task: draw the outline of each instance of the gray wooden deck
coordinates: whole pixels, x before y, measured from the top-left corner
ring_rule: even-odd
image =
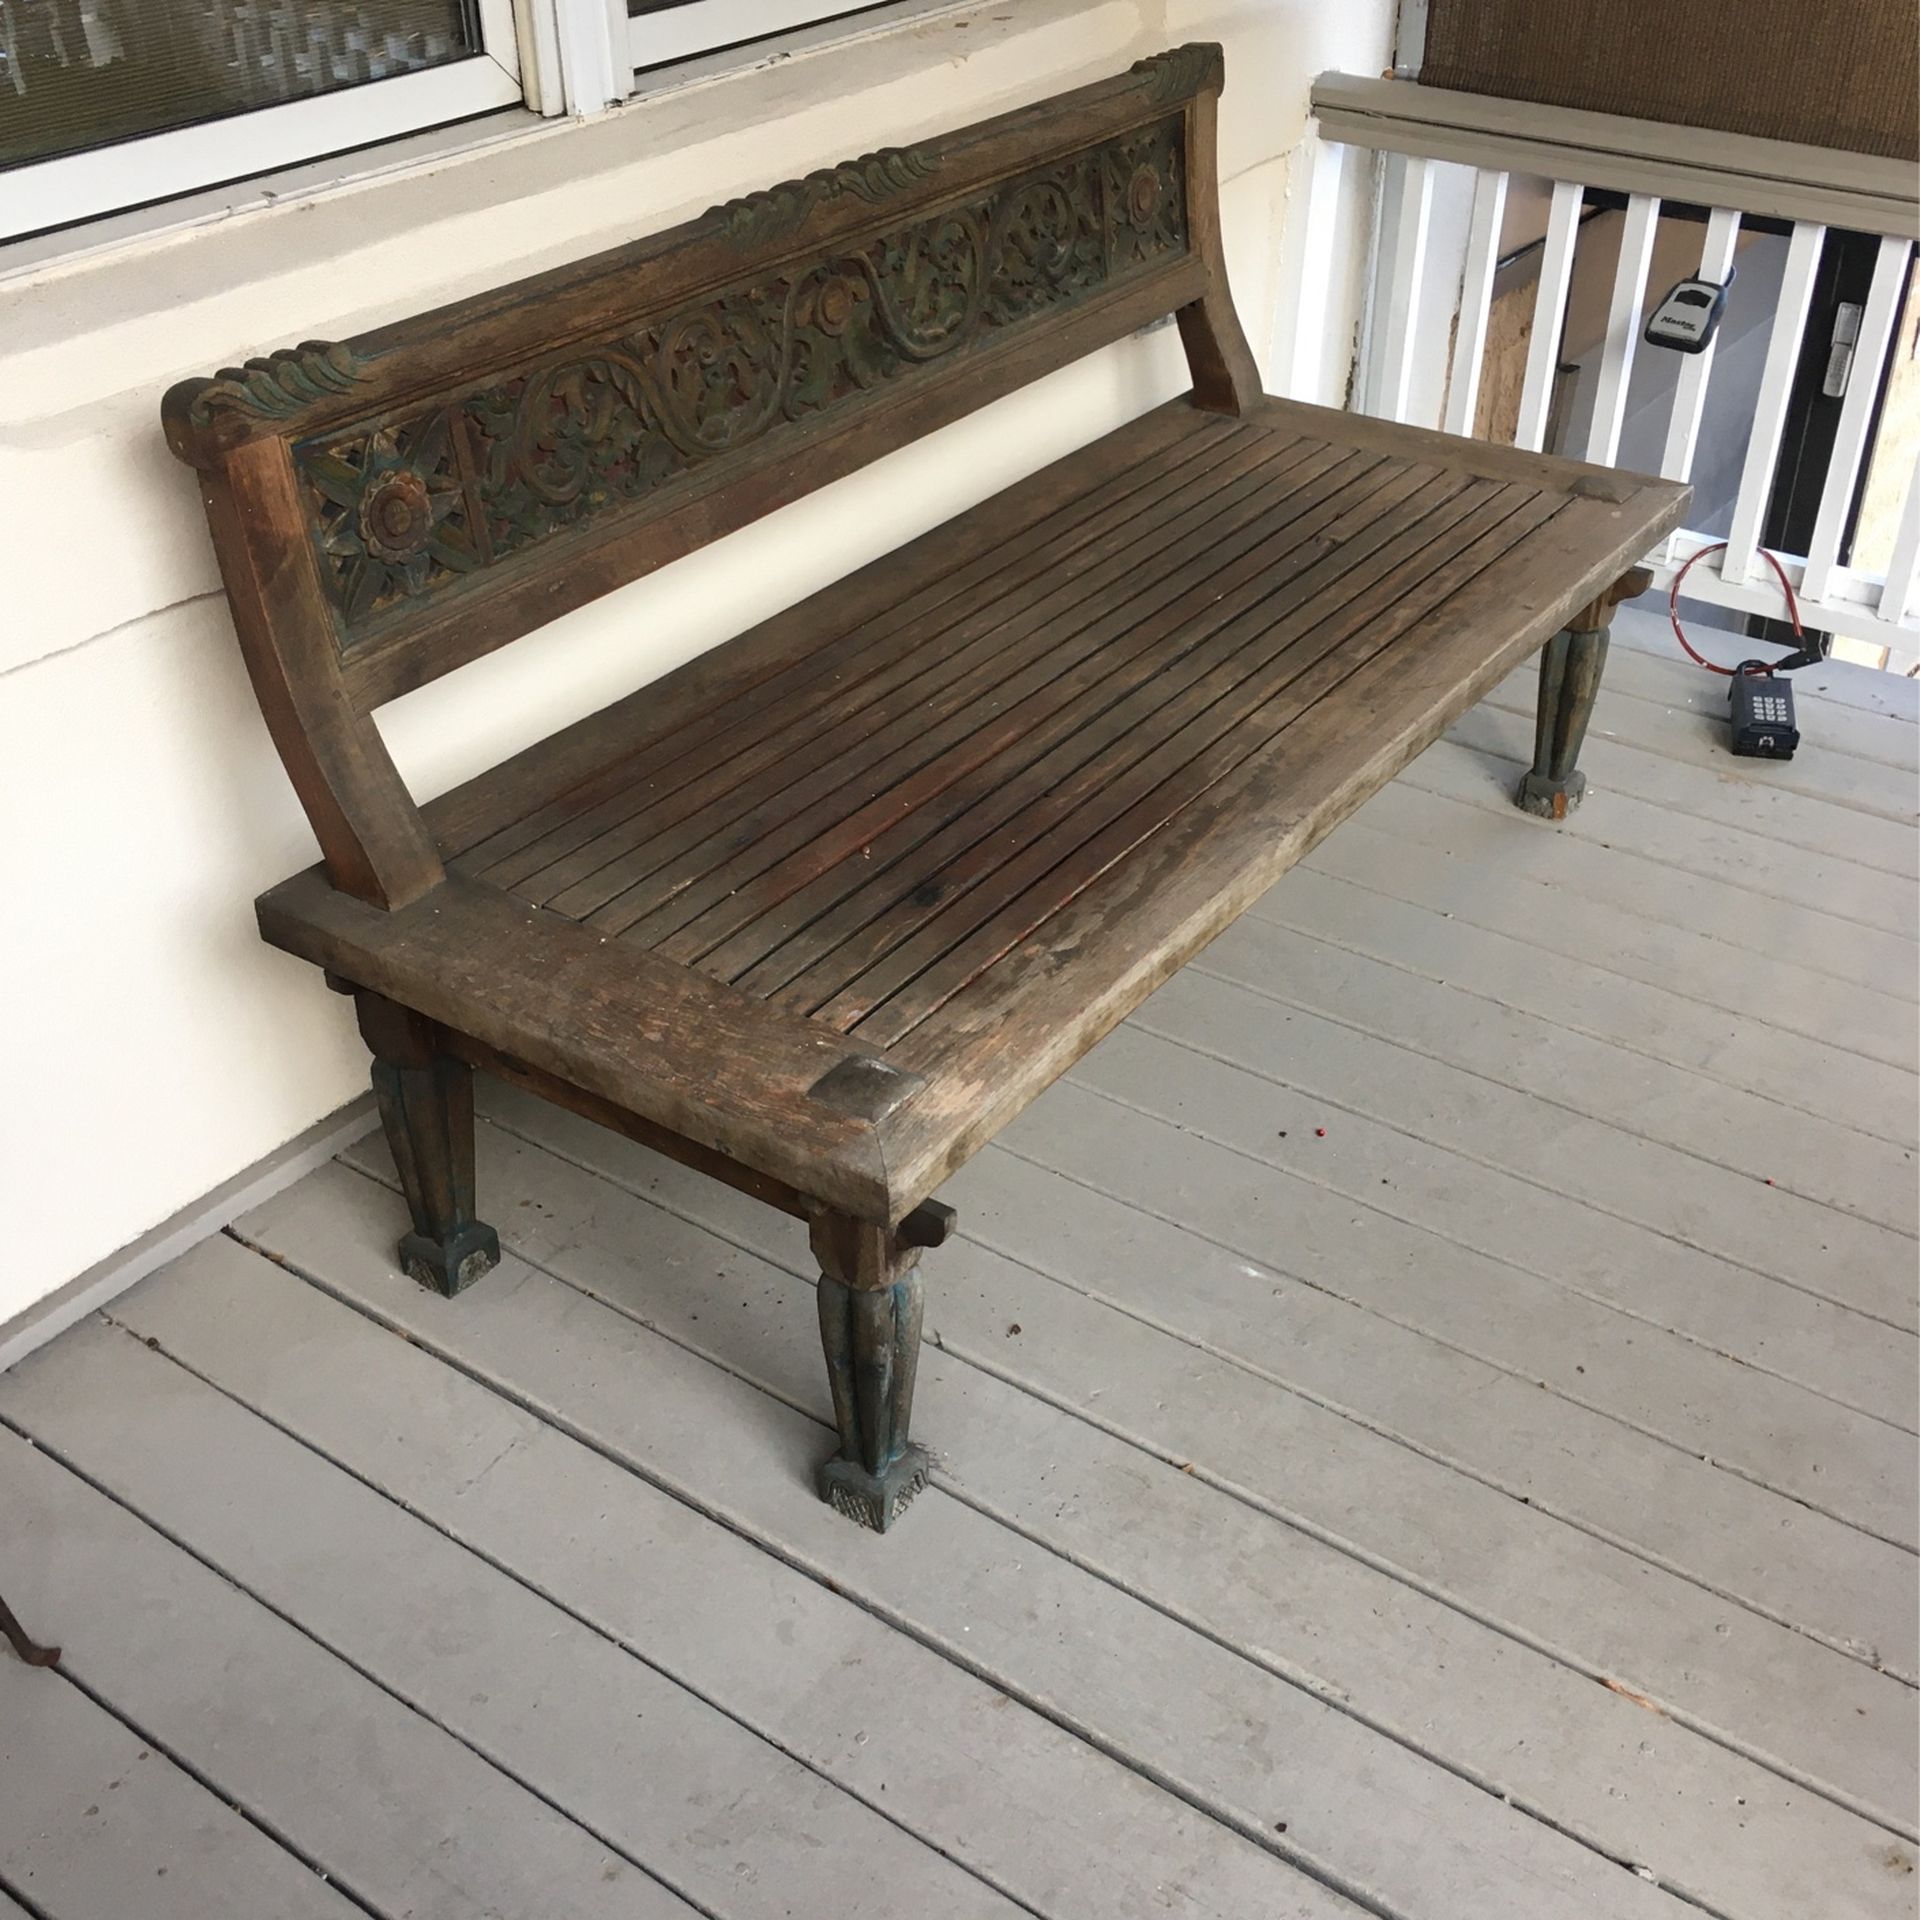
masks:
[[[1912,1915],[1916,1884],[1915,689],[1839,672],[1801,678],[1808,746],[1790,767],[1730,761],[1704,674],[1617,649],[1584,813],[1557,833],[1504,802],[1530,727],[1523,675],[1407,772],[951,1184],[965,1237],[928,1261],[929,1339],[916,1425],[943,1462],[938,1484],[884,1542],[830,1514],[807,1488],[826,1419],[803,1239],[792,1223],[526,1099],[494,1092],[482,1132],[482,1195],[511,1252],[501,1271],[453,1304],[408,1287],[388,1263],[403,1216],[377,1141],[348,1152],[0,1378],[0,1588],[67,1656],[58,1674],[0,1659],[0,1915],[52,1920],[468,1920],[1231,1916],[1821,1920]]]

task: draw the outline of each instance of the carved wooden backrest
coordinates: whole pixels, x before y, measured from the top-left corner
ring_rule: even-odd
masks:
[[[1224,290],[1218,243],[1214,142],[1220,49],[1197,44],[1141,62],[1125,75],[909,149],[890,149],[721,206],[683,227],[343,343],[307,343],[171,389],[162,406],[170,446],[200,471],[209,520],[255,689],[338,886],[390,907],[418,898],[442,878],[437,850],[367,718],[373,708],[1161,315],[1179,312],[1200,405],[1237,411],[1258,384]]]

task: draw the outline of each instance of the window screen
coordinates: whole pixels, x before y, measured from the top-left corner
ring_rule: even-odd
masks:
[[[331,92],[465,58],[482,50],[477,20],[470,0],[0,0],[0,168],[8,168]]]

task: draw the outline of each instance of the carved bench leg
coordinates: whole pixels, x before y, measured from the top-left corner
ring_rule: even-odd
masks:
[[[407,1198],[414,1228],[399,1244],[399,1262],[411,1277],[445,1295],[454,1295],[497,1265],[500,1255],[496,1231],[475,1219],[474,1115],[471,1067],[437,1048],[431,1024],[410,1011],[369,992],[355,994],[360,1030],[373,1055],[372,1082],[384,1128]]]
[[[1541,655],[1534,762],[1516,792],[1516,804],[1528,812],[1550,819],[1563,819],[1582,801],[1587,777],[1576,766],[1599,690],[1608,650],[1611,611],[1618,602],[1646,590],[1653,577],[1646,569],[1634,569],[1580,612],[1548,642]]]
[[[929,1202],[895,1228],[877,1226],[828,1211],[815,1216],[810,1227],[812,1247],[822,1271],[818,1289],[818,1313],[839,1440],[838,1450],[817,1471],[821,1498],[858,1523],[884,1533],[926,1483],[930,1464],[926,1451],[908,1438],[920,1346],[923,1294],[916,1266],[921,1249],[945,1238],[953,1217],[950,1209]]]

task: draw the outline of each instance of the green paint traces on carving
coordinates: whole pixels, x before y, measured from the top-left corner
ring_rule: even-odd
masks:
[[[409,609],[515,554],[573,535],[768,437],[836,413],[957,353],[998,339],[1188,252],[1182,119],[1173,115],[896,225],[878,225],[808,259],[785,262],[673,312],[636,315],[610,338],[407,412],[320,433],[294,445],[321,572],[346,647],[379,628],[384,615]],[[925,156],[893,149],[713,211],[730,232],[758,248],[821,200],[851,194],[876,204],[932,169]]]
[[[876,205],[935,173],[936,161],[919,149],[885,149],[711,208],[708,218],[722,223],[731,238],[744,245],[760,246],[799,226],[817,206],[850,196]]]
[[[217,412],[226,408],[272,418],[287,418],[315,400],[346,392],[365,372],[352,350],[344,344],[314,341],[249,360],[243,367],[222,369],[192,400],[189,416],[195,425],[207,426]]]

